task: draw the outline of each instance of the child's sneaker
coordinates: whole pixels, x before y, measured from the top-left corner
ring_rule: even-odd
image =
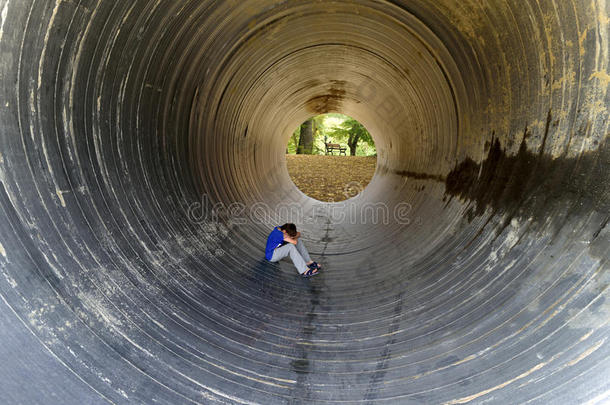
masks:
[[[316,275],[320,273],[316,267],[310,267],[306,272],[301,275],[305,278],[308,278]]]
[[[321,267],[317,262],[313,261],[311,264],[307,265],[310,269],[312,268],[321,269]]]

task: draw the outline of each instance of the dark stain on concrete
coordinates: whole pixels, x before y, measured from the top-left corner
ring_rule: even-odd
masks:
[[[290,363],[292,371],[293,371],[298,374],[309,374],[310,372],[310,365],[308,360],[306,359],[296,359],[298,360],[294,360]]]
[[[302,279],[303,283],[307,285],[307,289],[309,293],[309,310],[305,316],[304,323],[301,334],[302,338],[305,344],[296,346],[297,355],[295,359],[290,362],[291,371],[297,375],[296,382],[291,394],[292,400],[289,404],[306,404],[311,403],[311,396],[310,385],[307,380],[307,375],[312,373],[312,363],[309,359],[309,349],[314,341],[313,336],[316,330],[317,320],[316,308],[320,305],[320,298],[322,291],[320,287],[312,282],[313,279]],[[322,275],[317,275],[319,281]]]
[[[514,156],[507,156],[501,148],[499,141],[496,139],[489,150],[487,158],[480,164],[475,163],[472,159],[467,158],[455,167],[448,175],[445,182],[447,194],[470,200],[474,200],[475,204],[468,213],[469,221],[475,216],[482,215],[488,206],[499,208],[501,204],[512,204],[517,202],[521,199],[531,172],[534,167],[535,157],[527,152],[525,142],[522,141],[518,154]]]
[[[330,112],[336,112],[340,111],[342,103],[345,97],[346,92],[345,89],[345,81],[339,80],[332,80],[330,86],[325,94],[315,96],[306,101],[306,106],[308,111],[315,114],[322,114]]]
[[[401,293],[396,296],[396,302],[392,319],[388,332],[389,338],[384,347],[384,349],[378,358],[375,370],[371,376],[364,398],[367,405],[372,405],[378,397],[381,385],[385,378],[389,364],[391,360],[392,350],[397,341],[397,333],[400,327],[401,316],[399,315],[403,312],[404,297],[404,293]]]
[[[407,177],[418,180],[432,180],[440,182],[444,182],[446,180],[445,176],[432,174],[422,173],[410,171],[405,171],[407,170],[402,171],[394,170],[393,173],[404,177]],[[387,172],[387,169],[384,170]]]
[[[296,95],[308,90],[309,90],[322,85],[323,84],[320,80],[314,79],[310,79],[305,81],[303,85],[294,91],[293,91],[291,95]]]
[[[531,218],[538,220],[545,218],[555,209],[564,210],[566,206],[572,208],[568,213],[581,209],[592,209],[607,215],[610,211],[610,150],[607,136],[599,145],[597,150],[584,152],[577,156],[569,158],[565,156],[554,158],[544,153],[552,120],[551,112],[549,110],[540,148],[536,153],[527,150],[527,141],[531,135],[527,127],[524,130],[523,137],[517,153],[509,156],[493,133],[491,142],[486,145],[488,150],[486,157],[480,164],[467,157],[445,176],[434,174],[392,170],[384,167],[379,168],[380,173],[390,173],[418,180],[431,180],[445,183],[445,199],[447,204],[455,197],[472,203],[467,213],[467,220],[472,221],[474,217],[483,215],[488,208],[500,213],[507,213],[506,226],[514,216]],[[531,209],[525,209],[524,204],[531,205]]]
[[[526,127],[520,147],[516,155],[508,156],[501,147],[499,141],[495,139],[490,148],[486,159],[479,164],[468,158],[457,165],[447,176],[445,182],[447,195],[475,202],[468,214],[469,219],[481,215],[490,207],[495,211],[511,212],[525,202],[534,203],[534,218],[543,218],[556,203],[573,201],[583,205],[585,201],[592,205],[593,209],[603,212],[609,212],[610,197],[608,192],[610,181],[608,167],[610,167],[610,152],[607,141],[603,143],[598,150],[584,153],[573,158],[560,157],[555,159],[543,154],[550,123],[550,113],[539,153],[534,153],[527,150],[526,143],[529,133]]]

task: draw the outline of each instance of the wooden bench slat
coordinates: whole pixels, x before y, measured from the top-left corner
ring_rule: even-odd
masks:
[[[339,144],[326,143],[325,145],[326,149],[326,154],[328,154],[330,152],[332,155],[334,150],[340,151],[339,152],[339,154],[341,154],[345,155],[345,153],[347,149],[346,147],[343,147]]]

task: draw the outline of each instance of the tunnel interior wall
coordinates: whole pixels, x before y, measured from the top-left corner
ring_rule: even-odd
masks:
[[[442,403],[579,402],[602,403],[610,396],[608,332],[609,171],[608,128],[608,6],[605,1],[508,1],[504,2],[448,1],[135,1],[131,2],[0,0],[1,145],[0,150],[0,233],[1,399],[9,403],[258,403]],[[344,205],[324,205],[301,194],[288,177],[283,153],[291,131],[310,115],[337,111],[357,118],[371,131],[378,149],[378,165],[371,185]],[[261,249],[271,227],[288,218],[278,206],[297,208],[298,225],[311,252],[325,265],[322,274],[308,281],[298,277],[289,263],[265,263]],[[379,206],[389,219],[373,217]],[[351,218],[351,210],[373,216]]]

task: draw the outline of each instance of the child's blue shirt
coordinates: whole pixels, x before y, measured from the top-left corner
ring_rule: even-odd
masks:
[[[272,230],[267,239],[266,247],[265,252],[265,256],[267,260],[271,260],[273,253],[274,249],[281,245],[284,240],[284,233],[277,227]]]

